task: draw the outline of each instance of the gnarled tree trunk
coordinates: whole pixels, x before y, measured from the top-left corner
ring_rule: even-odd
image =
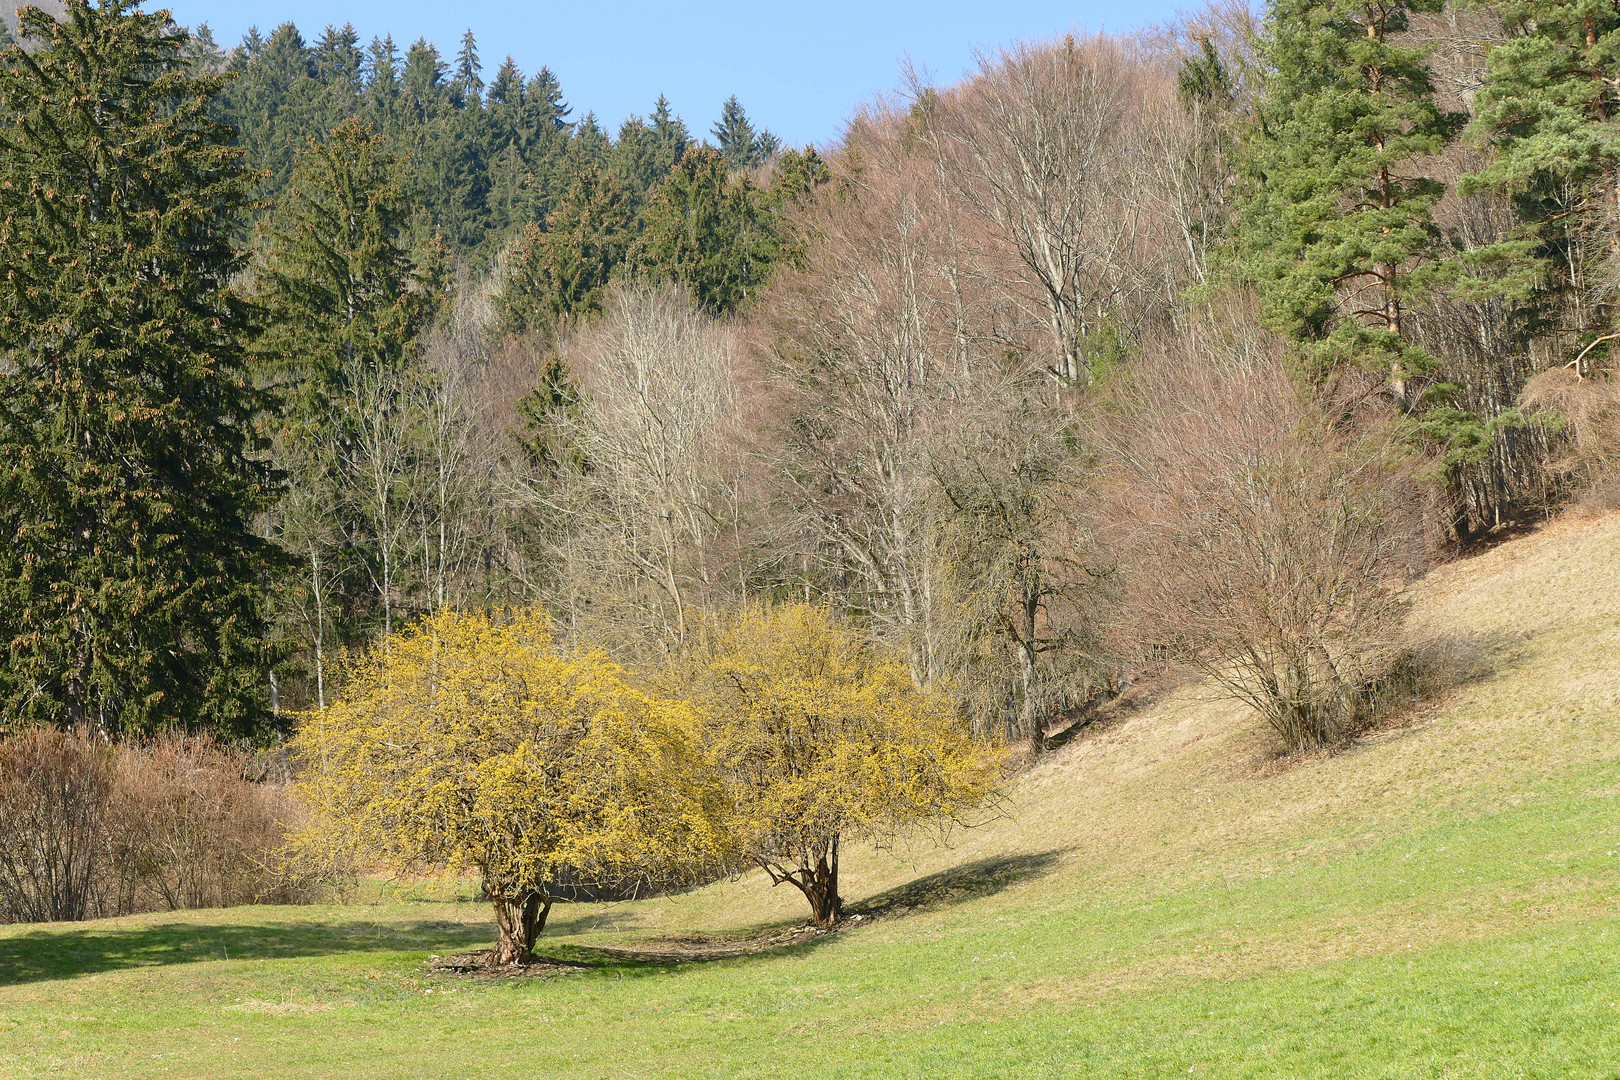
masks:
[[[797,868],[789,869],[767,858],[756,858],[758,864],[772,880],[773,886],[786,882],[791,883],[803,893],[811,906],[813,924],[826,929],[842,919],[842,899],[838,892],[838,859],[839,839],[836,835],[814,849],[800,853]]]
[[[494,961],[497,965],[526,965],[534,960],[533,948],[538,935],[543,929],[552,904],[552,898],[544,890],[519,892],[514,895],[500,895],[489,889],[499,928],[499,939],[495,950]]]

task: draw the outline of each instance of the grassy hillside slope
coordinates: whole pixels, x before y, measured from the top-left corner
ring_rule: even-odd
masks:
[[[1194,684],[1171,692],[1054,753],[1015,787],[1010,817],[958,836],[952,849],[854,853],[843,891],[868,917],[850,929],[750,955],[728,956],[761,930],[803,920],[802,900],[753,876],[666,900],[559,908],[541,951],[593,964],[589,971],[550,978],[476,980],[429,972],[428,955],[476,947],[493,937],[488,913],[454,883],[392,888],[351,906],[187,912],[68,926],[0,927],[0,1076],[347,1077],[971,1077],[1620,1077],[1620,554],[1620,516],[1563,522],[1432,574],[1421,586],[1416,618],[1462,681],[1406,722],[1337,755],[1276,766],[1253,719]]]

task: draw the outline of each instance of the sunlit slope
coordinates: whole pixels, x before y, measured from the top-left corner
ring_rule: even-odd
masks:
[[[331,1076],[844,1076],[1613,1077],[1620,1069],[1620,628],[1620,517],[1567,520],[1434,573],[1418,588],[1414,622],[1457,675],[1457,684],[1411,718],[1337,756],[1270,764],[1262,731],[1242,710],[1186,685],[1061,748],[1015,786],[1005,818],[956,835],[949,849],[849,853],[844,895],[879,918],[805,944],[731,959],[648,965],[598,950],[680,947],[693,957],[719,951],[717,939],[804,918],[803,899],[751,876],[660,901],[560,908],[540,951],[600,965],[556,980],[470,982],[426,973],[426,956],[490,940],[488,913],[470,900],[403,899],[320,909],[265,908],[141,917],[79,927],[0,927],[0,1075]]]
[[[1051,855],[1054,872],[985,902],[1013,906],[1057,890],[1077,898],[1120,888],[1252,887],[1371,855],[1431,828],[1467,830],[1470,822],[1535,820],[1538,801],[1560,794],[1569,813],[1609,817],[1620,787],[1620,518],[1567,520],[1434,572],[1416,589],[1413,623],[1451,687],[1412,714],[1345,753],[1277,766],[1268,762],[1266,733],[1243,707],[1216,698],[1205,685],[1188,685],[1059,751],[1018,782],[1005,819],[955,835],[947,850],[912,847],[902,859],[862,851],[850,858],[844,894],[854,901],[958,864],[1022,855]],[[658,919],[713,927],[720,897],[732,923],[795,917],[803,902],[784,887],[771,894],[753,878],[668,902]],[[1456,893],[1442,859],[1409,874],[1411,887]],[[1561,851],[1525,851],[1522,870],[1546,889]],[[1611,880],[1572,869],[1556,887],[1585,889]],[[1620,815],[1603,832],[1620,845]]]

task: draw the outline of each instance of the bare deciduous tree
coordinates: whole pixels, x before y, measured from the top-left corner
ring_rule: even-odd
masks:
[[[962,205],[983,220],[1007,255],[1000,275],[1021,300],[1041,310],[1053,351],[1052,374],[1082,387],[1089,379],[1087,340],[1131,293],[1156,285],[1140,266],[1149,224],[1140,191],[1139,101],[1148,84],[1142,65],[1133,63],[1119,42],[1099,35],[1080,39],[1070,36],[1053,45],[1022,44],[980,59],[979,77],[947,94],[934,90],[913,73],[908,80],[923,132]]]
[[[816,583],[863,612],[880,640],[905,650],[915,679],[924,684],[938,675],[935,653],[939,637],[933,575],[938,553],[939,492],[929,462],[943,410],[974,395],[975,371],[995,366],[1000,354],[1023,351],[1004,299],[972,254],[983,238],[966,235],[977,223],[954,214],[934,161],[908,149],[894,131],[901,119],[877,111],[851,127],[844,155],[851,165],[839,195],[813,209],[805,225],[819,238],[802,270],[785,276],[768,300],[772,376],[781,423],[774,434],[781,503],[792,520],[806,567],[814,565]]]
[[[1104,436],[1118,471],[1114,535],[1127,575],[1128,614],[1138,645],[1184,661],[1263,714],[1288,751],[1324,746],[1363,722],[1395,669],[1402,647],[1403,602],[1398,585],[1421,553],[1419,519],[1401,499],[1412,496],[1408,458],[1389,431],[1374,425],[1359,434],[1335,425],[1287,379],[1280,360],[1265,346],[1236,347],[1205,333],[1186,335],[1144,363],[1120,398],[1120,418]]]
[[[353,426],[350,440],[345,444],[347,475],[352,479],[357,523],[365,530],[358,539],[364,567],[376,592],[383,615],[384,634],[391,633],[399,600],[401,563],[407,553],[413,524],[413,507],[419,464],[408,395],[410,374],[381,368],[363,373],[353,381],[350,410]]]
[[[944,666],[954,674],[961,703],[983,732],[999,711],[1009,740],[1021,734],[1035,754],[1045,751],[1047,719],[1056,708],[1087,697],[1106,680],[1109,666],[1097,609],[1112,600],[1112,577],[1092,537],[1088,478],[1084,474],[1076,424],[1045,396],[1056,392],[1032,379],[993,378],[986,373],[972,402],[952,412],[947,436],[934,448],[932,470],[942,496],[940,566]]]
[[[651,641],[684,639],[690,610],[723,584],[713,551],[719,536],[734,525],[741,496],[742,367],[730,328],[703,315],[680,289],[620,285],[609,291],[600,321],[572,332],[560,346],[584,396],[569,436],[583,466],[565,476],[547,497],[551,510],[566,518],[556,554],[567,564],[557,602],[575,618],[595,619],[599,633],[612,626],[639,631]]]

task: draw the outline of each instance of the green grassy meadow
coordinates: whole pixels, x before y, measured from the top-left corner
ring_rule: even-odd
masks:
[[[633,903],[558,906],[540,951],[588,969],[515,980],[433,973],[428,958],[488,945],[494,922],[465,881],[369,884],[343,905],[180,912],[89,923],[0,927],[0,1077],[147,1077],[1620,1077],[1620,517],[1570,519],[1436,572],[1420,585],[1415,621],[1454,660],[1455,687],[1341,754],[1276,764],[1252,718],[1195,684],[1160,689],[1046,758],[1013,788],[1008,817],[956,835],[950,848],[851,852],[843,892],[863,918],[839,932],[736,956],[750,936],[804,921],[803,900],[752,875],[678,896]]]

